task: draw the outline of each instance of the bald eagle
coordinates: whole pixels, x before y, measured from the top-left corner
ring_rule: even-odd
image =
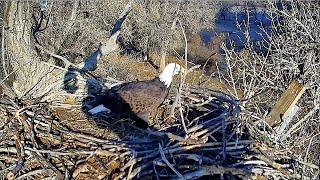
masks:
[[[125,83],[111,88],[97,97],[97,101],[99,105],[89,110],[89,113],[96,114],[104,111],[108,113],[112,112],[112,113],[121,115],[132,119],[137,121],[142,120],[150,126],[151,121],[155,116],[157,112],[158,107],[163,103],[168,94],[170,85],[172,84],[173,76],[185,71],[181,66],[175,63],[171,63],[166,66],[161,74],[157,77],[151,80],[131,82]]]

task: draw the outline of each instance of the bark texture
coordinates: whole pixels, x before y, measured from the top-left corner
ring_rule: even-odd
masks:
[[[53,84],[63,77],[63,72],[57,70],[41,60],[37,54],[34,47],[34,43],[32,41],[32,29],[33,21],[29,2],[25,1],[10,1],[5,4],[4,24],[5,26],[5,43],[7,47],[7,52],[10,56],[10,64],[15,72],[14,75],[13,89],[18,97],[29,96],[34,98],[39,97],[47,93],[51,89]]]

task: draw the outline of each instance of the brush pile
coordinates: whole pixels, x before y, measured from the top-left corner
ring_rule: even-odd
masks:
[[[201,177],[233,177],[248,178],[256,176],[272,177],[301,178],[298,174],[292,174],[293,161],[274,161],[273,157],[262,154],[258,143],[252,141],[249,133],[238,117],[240,110],[237,101],[230,96],[216,91],[194,88],[183,88],[179,98],[179,106],[175,107],[170,102],[166,109],[171,109],[174,113],[162,119],[161,129],[154,129],[140,130],[129,125],[125,128],[134,130],[132,134],[121,139],[107,138],[97,136],[92,134],[74,130],[62,123],[66,119],[58,119],[51,104],[28,100],[15,100],[2,98],[0,108],[1,113],[0,130],[1,138],[0,143],[1,177],[11,179],[23,179],[29,177],[40,179],[51,178],[64,179],[100,179],[104,178],[111,179],[195,179]],[[173,96],[170,101],[175,101]]]

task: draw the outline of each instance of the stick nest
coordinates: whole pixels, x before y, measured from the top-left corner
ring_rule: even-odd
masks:
[[[152,128],[145,130],[138,129],[129,124],[124,127],[129,134],[120,136],[116,138],[101,136],[92,129],[85,130],[70,127],[65,123],[69,119],[63,119],[55,114],[55,109],[48,103],[40,103],[34,100],[17,100],[2,98],[0,106],[1,114],[0,129],[1,137],[0,156],[1,160],[0,164],[1,168],[0,175],[9,179],[22,179],[28,177],[39,179],[51,177],[61,178],[90,179],[171,179],[195,179],[201,177],[232,177],[249,178],[261,176],[273,176],[291,178],[299,178],[300,176],[292,173],[293,163],[277,157],[277,161],[263,153],[258,142],[254,142],[244,123],[238,117],[240,110],[237,101],[227,94],[211,90],[195,88],[183,88],[180,96],[179,105],[173,109],[173,114],[167,113],[169,109],[172,110],[172,106],[175,97],[170,97],[164,108],[166,112],[157,117],[157,123]],[[118,120],[116,124],[123,121]],[[76,123],[81,126],[81,122]]]

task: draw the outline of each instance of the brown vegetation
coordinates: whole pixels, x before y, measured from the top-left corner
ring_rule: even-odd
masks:
[[[28,177],[36,179],[51,178],[99,179],[164,178],[177,178],[194,179],[199,177],[224,178],[238,177],[243,178],[270,179],[319,178],[320,128],[319,123],[320,109],[320,76],[319,51],[320,35],[320,4],[308,2],[283,2],[282,10],[273,3],[262,3],[267,13],[271,15],[274,28],[268,38],[267,54],[257,53],[249,41],[241,52],[226,47],[225,36],[219,36],[207,45],[203,43],[199,33],[202,29],[210,29],[221,4],[208,1],[200,3],[196,1],[181,2],[152,0],[130,4],[123,0],[100,2],[102,1],[48,1],[44,15],[39,9],[39,2],[19,1],[0,2],[1,15],[0,20],[1,37],[0,110],[0,177],[22,179]],[[119,119],[105,115],[96,117],[88,115],[83,108],[86,99],[121,82],[151,79],[158,75],[164,59],[166,63],[175,62],[190,68],[201,65],[184,76],[175,79],[167,99],[159,110],[151,130],[142,130],[133,126],[131,119]],[[286,122],[279,117],[280,121],[272,128],[266,121],[268,114],[291,83],[296,80],[308,88],[296,104],[299,108],[298,113]],[[91,61],[98,61],[97,69],[93,66],[90,73],[87,66]],[[71,92],[65,85],[73,84],[77,87]],[[241,4],[243,12],[249,13],[250,9]]]

